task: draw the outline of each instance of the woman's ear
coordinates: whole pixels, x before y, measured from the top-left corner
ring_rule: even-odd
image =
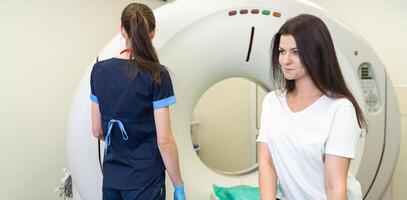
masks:
[[[151,40],[152,39],[153,39],[155,35],[155,30],[151,31],[149,35]]]
[[[128,37],[127,32],[126,32],[124,27],[122,26],[120,26],[120,32],[123,38],[128,39]]]

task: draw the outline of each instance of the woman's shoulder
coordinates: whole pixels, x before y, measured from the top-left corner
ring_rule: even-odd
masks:
[[[277,98],[281,98],[285,97],[286,93],[286,90],[282,89],[274,89],[276,90],[271,90],[266,96],[266,98],[271,99]]]
[[[108,66],[120,64],[126,63],[130,60],[127,59],[115,57],[111,57],[113,58],[109,58],[104,60],[98,61],[99,65],[102,66]]]
[[[122,64],[128,61],[129,60],[117,58],[113,57],[114,58],[103,59],[105,60],[100,60],[95,63],[93,67],[94,71],[96,69],[101,69],[106,68],[112,66],[119,65],[117,64]]]
[[[277,89],[276,90],[272,90],[268,93],[266,95],[264,98],[263,102],[265,103],[269,103],[270,104],[277,101],[278,100],[284,97],[285,97],[285,90]]]
[[[349,107],[353,107],[353,106],[352,102],[347,98],[343,97],[336,98],[328,97],[326,98],[329,99],[329,102],[334,109],[336,110]]]
[[[162,73],[169,74],[170,72],[168,68],[166,66],[159,63],[156,63],[156,65],[159,69],[161,74]]]

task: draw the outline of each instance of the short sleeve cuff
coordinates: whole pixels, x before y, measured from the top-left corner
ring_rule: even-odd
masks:
[[[98,103],[98,100],[97,96],[96,96],[92,94],[90,94],[90,100],[94,103]]]
[[[265,134],[262,134],[260,133],[257,138],[256,141],[259,142],[268,143],[267,138]]]
[[[337,151],[327,150],[326,149],[325,154],[329,154],[331,155],[343,157],[353,159],[355,158],[355,153],[350,152],[345,150],[341,151]]]
[[[153,108],[156,109],[157,109],[169,106],[176,103],[176,99],[175,96],[170,96],[170,97],[156,101],[153,102]]]

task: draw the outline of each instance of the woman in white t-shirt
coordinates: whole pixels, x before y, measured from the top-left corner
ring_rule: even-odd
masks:
[[[289,200],[314,200],[325,199],[334,200],[338,199],[343,200],[347,199],[347,178],[350,161],[354,158],[361,129],[367,126],[364,116],[360,107],[346,85],[342,75],[329,31],[322,20],[312,15],[302,14],[287,21],[279,30],[273,38],[271,51],[272,69],[272,76],[277,88],[282,88],[271,92],[266,96],[263,103],[260,133],[258,138],[259,146],[259,181],[261,200],[275,199],[276,184],[278,180],[283,196]],[[357,183],[356,194],[357,198],[361,198],[361,186]]]

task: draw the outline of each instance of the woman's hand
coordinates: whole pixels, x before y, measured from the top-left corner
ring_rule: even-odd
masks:
[[[178,186],[175,186],[174,189],[174,200],[186,200],[186,198],[184,189],[184,185],[182,184]]]

